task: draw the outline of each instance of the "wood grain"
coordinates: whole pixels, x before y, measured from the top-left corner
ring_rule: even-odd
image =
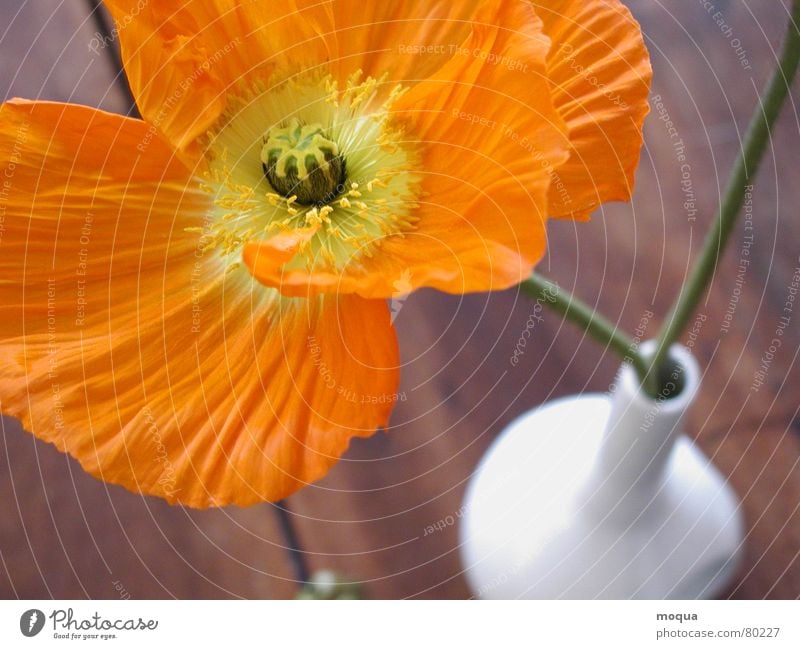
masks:
[[[337,569],[362,582],[369,596],[379,598],[468,598],[458,554],[457,522],[465,485],[485,449],[511,419],[547,399],[580,391],[604,391],[618,367],[614,358],[553,315],[545,312],[518,366],[510,366],[510,356],[533,306],[516,292],[458,297],[423,291],[407,299],[397,319],[404,362],[402,391],[406,396],[394,413],[391,430],[357,442],[328,478],[290,498],[296,524],[312,567]],[[769,75],[783,31],[785,12],[777,3],[716,1],[733,33],[727,36],[698,2],[630,2],[645,31],[655,67],[654,94],[659,94],[683,141],[698,213],[693,221],[684,206],[683,173],[673,142],[656,114],[649,119],[635,198],[630,205],[608,205],[587,224],[556,222],[550,226],[550,254],[541,268],[630,331],[643,324],[645,336],[653,335],[698,250],[758,93]],[[795,598],[800,596],[800,374],[797,367],[800,313],[795,313],[761,387],[754,390],[754,376],[775,334],[794,270],[800,265],[800,184],[795,180],[800,131],[795,89],[752,193],[753,231],[752,261],[737,288],[737,267],[746,232],[739,227],[702,308],[694,348],[704,370],[703,388],[687,427],[741,495],[748,527],[746,564],[728,596],[740,598]],[[123,590],[135,598],[288,597],[295,591],[272,506],[202,512],[186,511],[103,484],[85,475],[76,463],[36,440],[9,419],[3,421],[0,469],[0,595],[7,597],[115,597]],[[6,0],[3,8],[12,21],[0,39],[0,86],[5,94],[78,102],[122,112],[126,109],[109,57],[96,56],[87,48],[95,28],[80,3],[42,0]],[[744,70],[730,41],[738,38],[752,65]],[[736,297],[730,328],[723,317]]]

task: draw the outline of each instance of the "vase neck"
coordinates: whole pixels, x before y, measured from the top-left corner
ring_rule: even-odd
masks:
[[[650,503],[659,491],[667,464],[679,434],[684,416],[694,397],[699,379],[699,371],[693,357],[684,347],[671,350],[681,374],[680,381],[683,387],[678,395],[668,399],[665,393],[654,398],[645,394],[633,369],[626,364],[621,368],[611,398],[611,409],[601,446],[597,455],[593,477],[586,494],[588,505],[601,513],[615,511],[622,516],[635,516]]]

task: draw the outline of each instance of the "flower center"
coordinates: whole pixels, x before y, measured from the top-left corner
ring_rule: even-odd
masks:
[[[229,97],[229,107],[218,128],[208,132],[206,146],[208,168],[203,174],[202,189],[213,196],[214,207],[205,227],[186,228],[200,236],[202,252],[216,250],[229,270],[239,269],[243,245],[285,233],[315,231],[285,269],[328,269],[330,273],[375,255],[384,240],[415,230],[420,184],[418,151],[391,118],[390,107],[403,92],[403,87],[356,72],[341,87],[329,76],[303,75],[268,86],[259,82],[240,96]]]
[[[345,181],[345,162],[335,141],[326,136],[323,126],[319,123],[302,124],[297,118],[293,118],[287,127],[273,127],[268,133],[260,157],[264,174],[276,192],[286,198],[297,196],[296,202],[301,205],[323,205],[335,198]]]

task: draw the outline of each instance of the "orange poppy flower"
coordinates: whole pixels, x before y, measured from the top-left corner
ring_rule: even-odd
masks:
[[[13,100],[0,107],[0,158],[4,167],[0,197],[1,407],[34,434],[78,459],[86,471],[103,480],[194,507],[277,500],[324,475],[352,439],[387,425],[398,388],[398,349],[386,298],[427,286],[454,293],[506,289],[526,278],[544,253],[547,216],[583,218],[603,201],[629,198],[639,152],[651,72],[638,24],[617,0],[358,1],[354,0],[268,2],[223,0],[167,1],[109,0],[128,78],[144,119],[132,119],[77,105]]]

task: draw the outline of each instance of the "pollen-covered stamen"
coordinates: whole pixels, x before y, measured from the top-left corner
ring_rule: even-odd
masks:
[[[264,174],[277,193],[284,197],[296,196],[296,202],[301,205],[321,205],[331,201],[336,197],[338,187],[342,186],[345,180],[345,162],[335,141],[328,139],[321,124],[302,124],[296,117],[286,126],[272,128],[267,135],[260,157]]]

